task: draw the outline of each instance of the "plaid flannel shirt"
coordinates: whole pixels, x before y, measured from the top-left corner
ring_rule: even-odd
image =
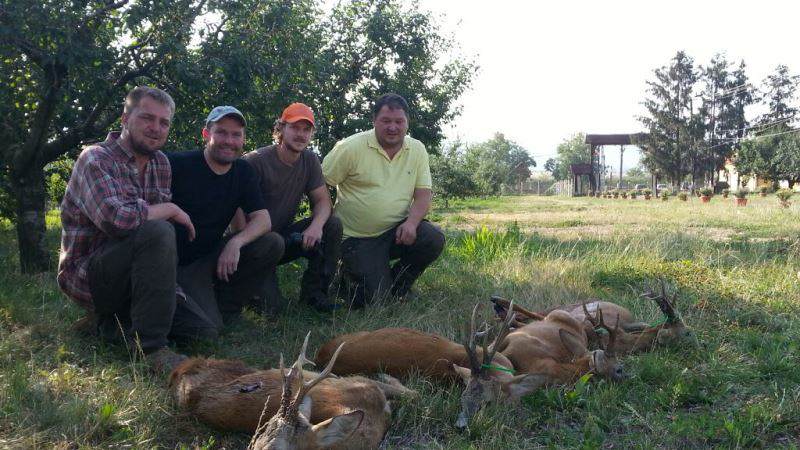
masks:
[[[87,271],[90,258],[110,237],[123,238],[146,221],[148,214],[148,205],[169,202],[171,198],[171,172],[168,160],[160,150],[154,154],[145,169],[144,186],[140,186],[138,170],[132,151],[121,146],[117,141],[119,132],[111,132],[104,142],[85,148],[76,160],[61,207],[62,233],[61,247],[57,280],[62,291],[84,308],[93,309]]]

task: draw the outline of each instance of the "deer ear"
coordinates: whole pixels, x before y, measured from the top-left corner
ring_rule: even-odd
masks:
[[[312,398],[307,395],[303,399],[298,410],[301,415],[303,415],[306,419],[310,420],[311,416],[312,406]]]
[[[336,416],[326,420],[316,425],[312,426],[312,431],[316,436],[317,442],[320,448],[328,448],[339,443],[349,437],[360,425],[364,417],[364,413],[360,409],[347,414]]]
[[[587,353],[587,349],[584,343],[574,334],[562,328],[563,329],[559,329],[559,336],[563,344],[566,348],[574,357],[578,357]]]
[[[516,376],[510,381],[503,386],[504,389],[509,397],[513,400],[515,400],[536,390],[543,386],[547,383],[548,379],[545,375],[539,374],[525,374]]]
[[[472,373],[470,369],[459,366],[454,363],[451,363],[451,368],[457,375],[461,377],[465,384],[469,382],[472,378]]]

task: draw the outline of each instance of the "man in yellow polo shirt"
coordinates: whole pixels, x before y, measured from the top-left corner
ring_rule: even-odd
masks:
[[[373,129],[353,135],[337,143],[323,161],[323,174],[327,183],[337,188],[336,214],[341,220],[343,227],[342,259],[345,276],[351,288],[349,294],[355,308],[388,296],[405,297],[414,282],[440,254],[445,244],[444,235],[440,229],[424,219],[429,210],[432,196],[430,171],[427,152],[421,142],[406,135],[408,128],[408,104],[404,98],[396,94],[385,94],[376,101],[373,107]],[[390,266],[390,261],[396,259],[394,265]]]

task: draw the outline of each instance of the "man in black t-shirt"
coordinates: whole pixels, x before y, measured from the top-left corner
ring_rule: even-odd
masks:
[[[336,306],[329,293],[329,287],[334,276],[340,255],[342,228],[341,221],[333,215],[330,195],[323,177],[319,157],[308,148],[315,129],[314,114],[310,107],[301,103],[293,103],[286,108],[275,124],[273,136],[277,144],[261,148],[246,155],[242,158],[250,163],[258,176],[260,189],[269,213],[273,230],[285,239],[285,252],[280,265],[303,256],[309,261],[301,283],[301,299],[319,311],[332,311]],[[295,222],[295,217],[303,196],[307,196],[312,206],[311,216]],[[277,278],[273,272],[267,275],[268,291],[278,291]]]
[[[283,254],[283,239],[275,233],[268,233],[270,221],[253,169],[244,161],[239,159],[245,140],[245,120],[240,111],[230,105],[213,108],[207,119],[202,133],[206,149],[168,154],[171,164],[173,201],[188,214],[195,226],[196,236],[192,241],[183,230],[176,229],[177,246],[179,263],[177,280],[192,302],[218,327],[222,325],[222,317],[236,314],[255,297],[263,298],[263,275],[273,269]],[[245,223],[239,232],[228,236],[223,236],[238,208],[244,212]]]

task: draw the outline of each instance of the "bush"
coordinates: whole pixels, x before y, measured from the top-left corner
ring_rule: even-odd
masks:
[[[646,188],[642,190],[643,195],[648,196],[652,195],[652,190],[648,188]]]
[[[683,201],[686,201],[688,198],[688,193],[684,191],[678,193],[678,198]]]
[[[699,189],[700,194],[703,196],[709,197],[713,195],[713,190],[710,188],[706,187]]]
[[[781,189],[776,192],[776,196],[778,197],[781,202],[786,202],[793,196],[794,192],[790,189]]]
[[[667,189],[663,189],[661,192],[660,196],[663,201],[669,200],[668,199],[671,194],[671,192]]]
[[[749,193],[748,189],[744,188],[742,188],[734,192],[734,196],[741,199],[746,198]]]

